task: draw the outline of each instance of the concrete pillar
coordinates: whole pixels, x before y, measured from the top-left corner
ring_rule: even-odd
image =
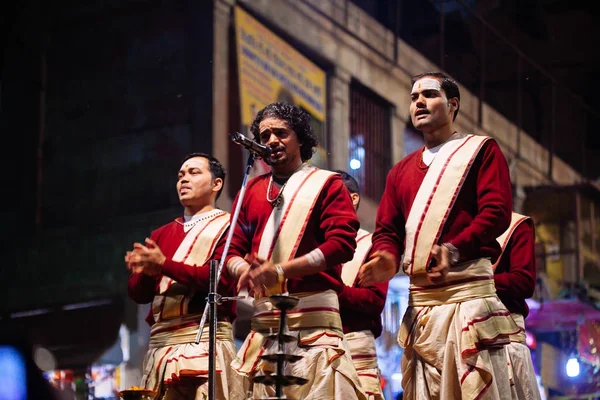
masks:
[[[350,87],[351,75],[347,72],[338,67],[335,71],[329,78],[329,100],[330,106],[329,110],[328,123],[329,130],[328,135],[329,140],[327,148],[329,156],[329,168],[333,170],[348,170],[349,157],[350,123]]]
[[[214,0],[214,41],[213,64],[213,155],[227,167],[229,140],[229,118],[230,113],[229,106],[229,75],[230,27],[232,15],[233,0]],[[224,189],[223,194],[219,201],[219,206],[224,209],[230,208],[232,200],[227,198],[227,191]]]
[[[392,160],[392,166],[396,163],[400,161],[404,156],[404,148],[405,150],[404,141],[404,133],[407,123],[398,113],[398,109],[394,108],[391,114],[391,128]]]

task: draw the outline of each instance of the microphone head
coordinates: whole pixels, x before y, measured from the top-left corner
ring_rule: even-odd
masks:
[[[238,132],[235,132],[230,134],[231,140],[236,143],[240,143],[242,142],[244,137],[242,134]]]

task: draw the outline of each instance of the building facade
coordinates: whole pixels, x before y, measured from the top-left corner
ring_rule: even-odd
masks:
[[[142,1],[46,5],[30,3],[47,10],[45,20],[31,11],[17,12],[2,77],[2,111],[18,142],[18,151],[27,168],[6,182],[20,188],[35,188],[35,193],[21,201],[14,199],[11,209],[24,216],[24,221],[6,211],[7,233],[25,224],[27,232],[17,237],[6,233],[5,242],[14,266],[13,286],[3,293],[3,322],[31,317],[30,326],[40,325],[39,315],[66,315],[72,309],[87,309],[90,320],[112,319],[110,331],[101,334],[110,339],[88,357],[73,357],[94,343],[103,342],[93,333],[58,359],[57,367],[85,366],[96,361],[101,353],[114,344],[122,324],[132,336],[130,368],[141,367],[147,331],[140,317],[148,308],[134,305],[126,296],[127,273],[123,261],[124,252],[155,229],[181,213],[175,192],[176,172],[183,155],[195,151],[212,152],[228,169],[226,189],[218,205],[227,211],[241,184],[247,154],[229,140],[232,131],[246,132],[256,111],[275,100],[294,102],[311,113],[320,144],[313,162],[322,168],[347,170],[359,180],[363,194],[358,214],[364,229],[372,230],[387,171],[406,155],[422,146],[422,139],[411,126],[409,112],[411,75],[443,69],[349,0],[227,0],[167,2],[152,0]],[[461,83],[461,105],[457,123],[461,131],[492,136],[500,143],[509,163],[515,188],[515,211],[523,211],[527,188],[548,185],[577,185],[587,181],[579,172],[533,138],[520,123],[505,116]],[[51,350],[64,345],[64,340],[35,337]],[[55,337],[64,338],[63,327],[54,325]],[[106,317],[106,305],[114,305],[113,317]],[[265,167],[257,162],[254,174]]]

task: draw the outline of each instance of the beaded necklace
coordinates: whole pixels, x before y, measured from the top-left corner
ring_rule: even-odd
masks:
[[[185,222],[181,222],[177,219],[175,219],[175,223],[176,222],[184,227],[184,231],[186,232],[190,230],[197,224],[202,221],[204,221],[210,218],[220,215],[224,213],[224,211],[216,209],[208,212],[204,215],[195,219]]]

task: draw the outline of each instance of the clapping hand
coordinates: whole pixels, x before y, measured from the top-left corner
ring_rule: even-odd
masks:
[[[250,266],[241,276],[239,280],[237,288],[239,292],[243,288],[247,287],[250,295],[264,295],[269,287],[275,285],[277,282],[278,275],[274,265],[271,261],[267,261],[255,255],[245,258],[249,262]]]
[[[145,244],[135,242],[132,251],[126,251],[125,260],[128,270],[135,274],[142,273],[152,276],[155,276],[161,273],[162,266],[166,259],[159,246],[150,238],[145,238]]]

